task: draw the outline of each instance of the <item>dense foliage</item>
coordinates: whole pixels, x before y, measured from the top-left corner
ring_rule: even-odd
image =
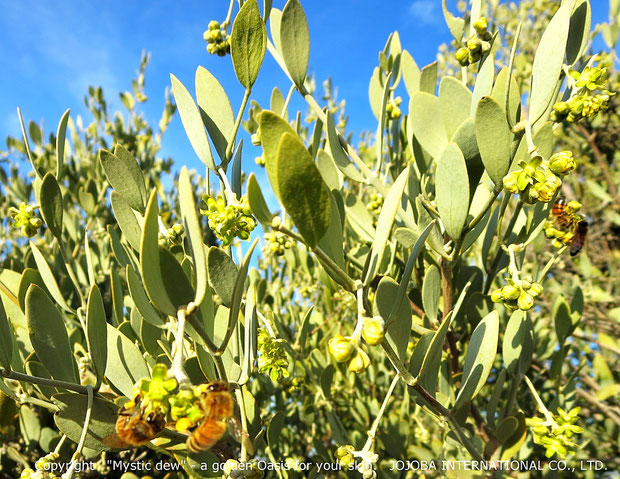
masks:
[[[616,46],[620,16],[618,1],[610,1],[610,22],[592,28],[589,0],[535,0],[512,4],[475,0],[458,15],[443,9],[454,43],[441,47],[437,62],[420,69],[395,32],[389,37],[369,84],[369,99],[378,127],[355,145],[344,109],[327,80],[321,96],[307,75],[310,36],[300,1],[288,0],[281,11],[266,2],[232,0],[224,22],[210,21],[204,35],[210,61],[229,61],[245,92],[236,115],[221,83],[203,66],[196,70],[195,98],[173,74],[158,128],[148,125],[142,113],[147,55],[130,90],[120,95],[125,111],[111,113],[101,88],[91,88],[85,100],[90,119],[63,114],[56,133],[46,134],[33,122],[23,125],[23,139],[8,138],[0,172],[3,217],[0,260],[0,477],[171,477],[394,477],[487,477],[492,469],[542,469],[534,474],[554,476],[556,468],[569,467],[568,477],[594,477],[598,467],[618,468],[620,421],[618,366],[620,324],[618,174],[620,129]],[[161,140],[177,109],[193,149],[208,169],[206,178],[159,156]],[[290,78],[290,84],[274,88],[270,105],[259,105],[250,97],[266,51]],[[266,170],[269,186],[247,172],[242,127],[263,152],[255,162]],[[289,111],[291,96],[301,94],[309,111]],[[270,186],[278,203],[268,203],[263,192]],[[482,472],[452,461],[474,460]]]

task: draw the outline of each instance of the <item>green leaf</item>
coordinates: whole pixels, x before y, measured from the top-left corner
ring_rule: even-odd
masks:
[[[212,246],[208,249],[207,260],[208,276],[209,282],[222,301],[225,306],[230,307],[232,302],[234,286],[238,273],[237,267],[231,258],[220,248]]]
[[[47,294],[37,285],[33,283],[27,291],[25,303],[25,312],[30,340],[39,360],[49,371],[54,379],[75,383],[79,383],[71,346],[69,340],[66,327],[62,317],[54,304]]]
[[[437,319],[438,310],[441,291],[441,277],[438,266],[432,265],[425,271],[422,288],[422,302],[425,314],[430,319],[431,323],[435,323]]]
[[[381,72],[379,67],[375,67],[369,83],[369,100],[372,112],[378,120],[381,112],[381,101],[383,88],[381,78]]]
[[[466,120],[470,115],[472,96],[471,91],[460,81],[453,77],[442,77],[439,88],[439,100],[442,116],[447,134],[450,139],[454,133],[462,122]]]
[[[279,186],[277,179],[277,165],[278,151],[281,139],[285,133],[296,135],[296,132],[290,126],[290,125],[279,116],[268,110],[263,110],[259,117],[259,125],[261,133],[261,144],[263,148],[263,155],[265,162],[265,166],[268,178],[276,197],[280,198]]]
[[[507,376],[507,372],[505,369],[501,369],[493,388],[493,391],[488,402],[486,413],[486,417],[489,425],[493,428],[495,428],[496,415],[497,407],[502,396],[503,386],[505,382]]]
[[[36,284],[48,293],[47,288],[39,272],[36,270],[29,268],[25,268],[22,272],[18,287],[17,294],[18,305],[21,310],[25,312],[25,298],[27,291],[31,284]]]
[[[431,229],[428,239],[428,243],[431,248],[442,256],[447,258],[448,256],[443,246],[443,239],[437,223],[433,221],[433,219],[423,205],[419,197],[416,197],[415,202],[416,209],[418,216],[419,229],[428,227],[429,224],[433,223],[434,225]]]
[[[570,308],[564,297],[560,295],[553,304],[552,315],[553,316],[555,332],[560,346],[564,344],[566,340],[573,332],[573,328]]]
[[[241,308],[241,303],[245,289],[244,286],[247,279],[247,276],[249,265],[253,251],[258,243],[258,238],[256,238],[248,250],[240,267],[236,277],[232,294],[227,330],[227,334],[220,348],[224,348],[234,329],[234,325],[238,322],[239,313]]]
[[[140,212],[144,212],[144,199],[140,190],[145,188],[142,173],[135,159],[129,153],[118,156],[106,150],[102,149],[99,153],[98,157],[107,178],[112,187],[123,197],[130,207]],[[115,152],[127,151],[117,145]]]
[[[243,5],[237,15],[233,24],[231,35],[231,51],[232,61],[235,73],[240,83],[247,89],[251,89],[258,75],[266,50],[267,40],[265,26],[258,7],[256,0],[248,0]]]
[[[66,436],[75,443],[79,443],[83,428],[88,402],[87,396],[74,393],[61,393],[53,396],[53,401],[60,409],[54,414],[54,420],[60,432]],[[110,450],[111,448],[103,444],[103,439],[116,433],[115,425],[118,414],[118,408],[113,402],[94,396],[91,412],[90,420],[84,443],[85,447],[98,451]]]
[[[246,297],[246,301],[244,313],[244,333],[243,356],[242,370],[238,382],[241,385],[246,384],[252,373],[257,355],[257,324],[256,301],[256,291],[254,286],[250,285]]]
[[[566,57],[566,64],[570,66],[574,65],[583,53],[587,45],[590,33],[591,23],[591,8],[588,0],[578,0],[576,3],[570,19],[570,24],[567,42]]]
[[[442,115],[440,102],[438,98],[428,93],[420,91],[415,93],[411,96],[409,108],[409,123],[408,127],[409,133],[412,133],[423,148],[434,158],[438,158],[446,147],[448,142],[448,137]]]
[[[33,242],[30,242],[30,247],[37,267],[42,279],[50,294],[57,304],[62,307],[65,311],[72,312],[72,308],[67,304],[61,292],[53,272],[42,253]]]
[[[364,285],[368,285],[379,271],[385,249],[389,239],[391,231],[398,209],[400,205],[409,174],[409,167],[403,170],[390,188],[386,197],[377,221],[376,233],[372,245],[369,259],[366,265],[362,276]]]
[[[331,155],[324,150],[318,150],[317,159],[317,166],[321,174],[323,179],[331,191],[332,189],[340,190],[344,182],[344,179],[342,174],[337,167]]]
[[[493,311],[482,319],[474,331],[469,342],[464,366],[462,384],[459,392],[455,401],[454,407],[457,408],[475,397],[485,384],[494,361],[497,351],[499,328],[499,312]]]
[[[454,241],[459,239],[467,218],[470,195],[467,168],[462,152],[456,144],[451,142],[447,146],[438,161],[436,173],[436,201],[439,214],[447,232]]]
[[[13,333],[2,301],[0,299],[0,365],[8,371],[11,370],[11,363],[13,352]]]
[[[60,239],[62,234],[62,225],[63,211],[62,194],[59,186],[53,174],[48,172],[41,181],[39,193],[39,199],[41,206],[41,214],[51,232],[55,237]]]
[[[142,233],[142,229],[132,209],[127,201],[121,195],[114,191],[110,195],[112,209],[122,233],[126,238],[132,248],[137,251],[140,251],[140,245]]]
[[[286,101],[279,88],[274,87],[271,94],[270,103],[270,107],[271,111],[276,112],[286,121],[288,121],[288,112],[286,109]]]
[[[67,109],[62,116],[58,126],[56,140],[57,163],[56,168],[56,177],[57,179],[61,177],[63,167],[64,163],[64,157],[66,137],[66,131],[70,113],[70,109]]]
[[[437,76],[437,63],[436,61],[422,68],[420,79],[420,91],[428,93],[434,95],[436,90]]]
[[[87,333],[86,337],[89,353],[97,378],[97,383],[100,384],[104,377],[107,359],[107,323],[104,304],[99,288],[95,285],[92,285],[89,292],[87,306],[86,325]]]
[[[520,450],[526,440],[528,428],[525,422],[525,415],[520,411],[514,416],[518,422],[518,426],[513,434],[508,438],[507,438],[502,446],[500,460],[507,461],[514,457]]]
[[[532,81],[529,106],[529,120],[532,125],[542,117],[554,98],[557,83],[561,73],[567,45],[571,14],[575,0],[564,1],[551,20],[544,32],[536,51],[532,67]]]
[[[224,161],[226,149],[233,130],[235,119],[231,105],[225,90],[215,77],[207,70],[203,67],[199,66],[196,71],[195,77],[196,93],[197,102],[202,118],[204,124],[221,160]]]
[[[491,94],[494,81],[494,59],[492,51],[483,62],[477,75],[472,96],[471,112],[470,113],[473,118],[476,114],[476,110],[481,99]]]
[[[470,193],[476,190],[480,182],[481,177],[485,170],[482,162],[478,145],[476,138],[475,127],[475,122],[473,118],[469,116],[457,129],[450,140],[457,144],[464,156],[467,166],[469,181]]]
[[[353,180],[359,182],[365,182],[364,178],[355,165],[351,161],[341,145],[338,137],[333,118],[333,114],[328,111],[327,116],[327,122],[326,126],[329,148],[330,151],[336,165],[344,175]]]
[[[246,190],[247,190],[248,202],[253,214],[262,225],[271,225],[274,214],[270,212],[263,195],[255,175],[251,173],[248,179]]]
[[[231,181],[230,182],[232,191],[239,197],[243,196],[242,195],[241,190],[241,181],[242,171],[241,167],[242,161],[243,139],[241,139],[237,145],[232,161]]]
[[[267,428],[267,442],[271,450],[278,450],[278,443],[281,432],[285,425],[286,414],[282,411],[276,411],[276,412],[271,419]]]
[[[140,350],[123,334],[118,330],[108,323],[107,328],[107,349],[108,353],[105,376],[109,382],[127,397],[131,398],[134,385],[142,378],[150,377],[149,370]]]
[[[481,99],[476,110],[475,123],[476,138],[482,161],[489,176],[498,187],[502,185],[503,178],[508,172],[510,166],[511,152],[511,144],[513,136],[506,120],[506,115],[504,110],[496,100],[488,96]]]
[[[299,138],[286,132],[280,142],[276,164],[277,182],[282,204],[293,221],[299,232],[310,248],[314,247],[324,235],[328,229],[331,217],[331,206],[328,189],[310,155]]]
[[[391,321],[386,324],[386,336],[388,341],[395,350],[401,360],[405,360],[408,342],[410,338],[412,318],[409,301],[404,301],[400,297],[400,306]],[[375,306],[380,316],[389,321],[391,311],[398,301],[399,284],[391,278],[386,276],[382,278],[377,287],[375,298]]]
[[[159,227],[158,222],[159,208],[158,210],[156,190],[153,190],[146,209],[144,226],[142,234],[140,252],[140,272],[145,289],[150,299],[157,308],[167,315],[176,316],[176,309],[171,302],[168,296],[163,279],[159,253],[158,238]]]
[[[491,95],[505,110],[506,106],[506,92],[508,75],[510,75],[510,87],[508,99],[508,116],[512,125],[514,125],[519,117],[521,102],[520,94],[518,85],[513,75],[511,75],[507,67],[503,67],[500,71],[497,76]]]
[[[411,97],[413,93],[420,90],[420,81],[421,73],[419,68],[415,61],[407,50],[403,50],[401,54],[400,66],[402,73],[404,82],[408,95]]]
[[[502,444],[504,443],[517,431],[519,424],[518,420],[512,416],[508,416],[501,421],[497,427],[496,434],[498,441]]]
[[[272,8],[269,15],[269,19],[270,31],[273,41],[273,43],[277,51],[281,53],[282,51],[280,37],[280,30],[282,14],[282,11],[277,8]]]
[[[319,247],[337,264],[344,269],[345,263],[344,259],[343,240],[343,225],[338,206],[337,201],[342,202],[341,196],[336,192],[330,194],[331,212],[330,224],[325,234],[319,243]],[[335,198],[337,194],[338,199]]]
[[[159,250],[160,267],[163,275],[165,273],[165,280],[163,283],[167,296],[170,300],[176,310],[190,303],[194,299],[195,295],[194,290],[188,277],[179,263],[171,251],[162,246]]]
[[[195,152],[200,159],[211,171],[217,172],[210,146],[201,115],[192,97],[184,85],[171,73],[172,90],[179,113],[186,133]]]
[[[308,26],[305,14],[303,8],[298,0],[288,0],[282,12],[280,28],[280,39],[283,59],[286,65],[288,71],[293,81],[298,88],[302,88],[305,80],[309,57],[310,45]]]
[[[146,292],[138,275],[129,264],[126,268],[126,279],[131,297],[136,307],[144,319],[151,324],[160,328],[164,326],[164,322],[148,299]]]
[[[419,383],[430,393],[432,397],[436,396],[437,385],[442,353],[442,347],[448,330],[452,321],[452,311],[446,315],[439,327],[436,331],[425,355],[418,377]]]
[[[457,44],[461,43],[465,29],[465,21],[463,18],[455,17],[448,9],[446,4],[446,0],[442,0],[442,7],[445,21],[454,39],[456,40]]]
[[[527,314],[520,310],[516,310],[511,315],[507,325],[503,340],[502,350],[503,358],[505,366],[509,373],[513,373],[519,363],[519,359],[524,348],[524,343],[527,339]]]
[[[202,303],[207,292],[207,277],[206,258],[202,234],[202,230],[197,212],[192,186],[189,178],[189,174],[185,166],[181,170],[179,178],[179,200],[181,213],[193,263],[196,286],[196,295],[193,301],[197,307]]]

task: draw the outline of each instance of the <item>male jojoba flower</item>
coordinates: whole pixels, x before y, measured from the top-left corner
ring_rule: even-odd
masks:
[[[283,347],[284,340],[271,337],[266,330],[262,328],[258,330],[258,371],[262,373],[268,373],[273,382],[282,377],[289,377],[288,364],[288,360]]]
[[[36,212],[37,206],[28,205],[23,202],[19,205],[19,209],[12,207],[9,210],[10,217],[14,220],[12,227],[17,228],[22,228],[22,234],[26,237],[30,238],[36,235],[38,230],[43,224],[42,220],[36,216]]]
[[[243,197],[239,200],[229,204],[219,195],[216,199],[208,195],[203,195],[203,205],[200,210],[201,214],[207,216],[208,220],[209,226],[221,241],[223,246],[228,246],[236,236],[245,241],[249,238],[251,232],[256,226],[256,222],[251,213],[248,202],[247,197]]]
[[[396,97],[396,98],[389,100],[386,106],[386,111],[388,118],[393,120],[401,117],[401,111],[399,107],[402,101],[402,97]]]
[[[228,53],[230,53],[230,38],[224,29],[222,29],[218,21],[212,20],[209,24],[207,29],[203,34],[203,38],[207,43],[207,51],[211,54],[216,54],[219,56],[224,56]]]
[[[338,447],[335,452],[335,456],[337,460],[344,468],[348,468],[354,461],[354,454],[355,450],[352,445],[346,445]]]
[[[473,23],[473,26],[475,30],[478,35],[483,35],[487,32],[488,26],[488,21],[486,17],[480,17],[477,21]]]
[[[531,430],[533,434],[533,439],[535,443],[543,446],[546,450],[545,455],[549,458],[557,454],[563,458],[568,454],[574,454],[579,447],[573,440],[573,435],[583,433],[584,429],[574,424],[579,420],[580,407],[576,407],[567,412],[558,406],[558,414],[553,416],[553,421],[546,421],[541,418],[526,418],[526,424]]]
[[[183,242],[183,235],[185,231],[183,225],[179,223],[175,223],[173,226],[167,229],[165,234],[160,233],[159,236],[160,243],[164,246],[167,245],[181,245]]]
[[[491,300],[496,303],[502,302],[508,309],[513,310],[519,309],[523,311],[527,311],[533,307],[535,297],[541,294],[543,287],[541,284],[525,280],[519,280],[515,281],[510,277],[506,277],[507,284],[501,288],[496,290],[491,293]]]
[[[572,151],[562,151],[551,156],[549,160],[549,166],[552,172],[559,175],[563,175],[575,169],[576,163]]]
[[[352,358],[357,349],[350,337],[344,337],[341,335],[337,335],[329,340],[328,344],[328,348],[331,355],[339,362],[343,362],[347,361]]]
[[[378,215],[380,212],[384,202],[384,199],[382,195],[378,193],[372,193],[370,196],[370,201],[367,205],[367,209],[371,212]]]
[[[267,242],[265,249],[265,252],[269,254],[274,254],[278,256],[284,255],[286,249],[290,249],[293,245],[293,244],[287,236],[281,233],[275,231],[265,233],[264,237]]]

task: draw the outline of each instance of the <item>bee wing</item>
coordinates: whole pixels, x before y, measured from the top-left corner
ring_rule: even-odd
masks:
[[[243,435],[242,428],[241,424],[238,418],[232,415],[227,421],[227,427],[229,434],[233,437],[235,441],[240,443],[242,439]]]

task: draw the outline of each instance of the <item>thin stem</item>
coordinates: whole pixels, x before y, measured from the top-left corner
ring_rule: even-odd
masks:
[[[487,199],[487,203],[483,207],[479,213],[469,224],[464,230],[462,236],[473,229],[483,218],[494,203],[498,196],[502,190],[502,185],[495,185],[492,196]]]
[[[284,115],[287,110],[289,104],[292,97],[292,95],[296,88],[295,84],[292,84],[287,95],[285,102],[282,109],[281,116],[284,117]]]
[[[84,386],[64,381],[50,379],[37,377],[28,375],[14,371],[9,371],[3,368],[0,368],[0,376],[9,379],[26,382],[33,384],[62,388],[86,395],[90,386]]]
[[[64,433],[61,438],[57,444],[53,452],[55,454],[59,454],[59,452],[67,437]]]
[[[231,187],[225,172],[221,166],[218,169],[218,173],[221,180],[224,186],[224,193],[226,197],[227,204],[235,204],[236,196]]]
[[[217,349],[217,346],[213,343],[211,339],[206,332],[202,324],[198,320],[198,319],[194,313],[186,315],[186,321],[190,324],[205,343],[209,352],[213,355]]]
[[[184,341],[184,336],[187,312],[186,307],[180,307],[177,311],[177,329],[175,337],[175,348],[173,361],[170,374],[176,378],[179,383],[189,382],[189,378],[183,369]]]
[[[546,275],[551,268],[552,266],[559,257],[564,251],[567,247],[566,245],[556,251],[552,257],[541,271],[539,274],[536,282],[538,283],[542,283],[543,282]]]
[[[539,407],[539,409],[543,414],[549,423],[553,425],[557,425],[553,417],[542,401],[537,392],[534,386],[531,382],[527,376],[523,376],[524,379],[532,395],[536,401]]]
[[[225,159],[220,167],[224,166],[225,167],[231,159],[236,136],[246,107],[251,94],[251,88],[246,88],[242,102],[236,117],[235,123],[233,127],[233,130],[229,139],[225,153]]]
[[[374,442],[377,429],[393,392],[398,383],[400,379],[398,373],[393,379],[389,387],[385,397],[381,406],[370,429],[367,433],[368,438],[362,450],[362,455],[369,451],[372,446]]]
[[[28,397],[21,400],[21,402],[28,403],[45,408],[55,413],[59,410],[59,407],[52,403],[36,398],[32,397]]]
[[[221,23],[221,28],[225,30],[227,30],[227,28],[230,23],[231,18],[235,1],[236,0],[230,0],[229,6],[226,18],[222,24]]]
[[[242,430],[242,435],[245,436],[241,438],[241,445],[240,462],[246,462],[248,458],[247,442],[250,436],[248,430],[248,424],[246,411],[242,388],[246,387],[244,385],[235,390],[235,394],[238,406],[239,405]]]

